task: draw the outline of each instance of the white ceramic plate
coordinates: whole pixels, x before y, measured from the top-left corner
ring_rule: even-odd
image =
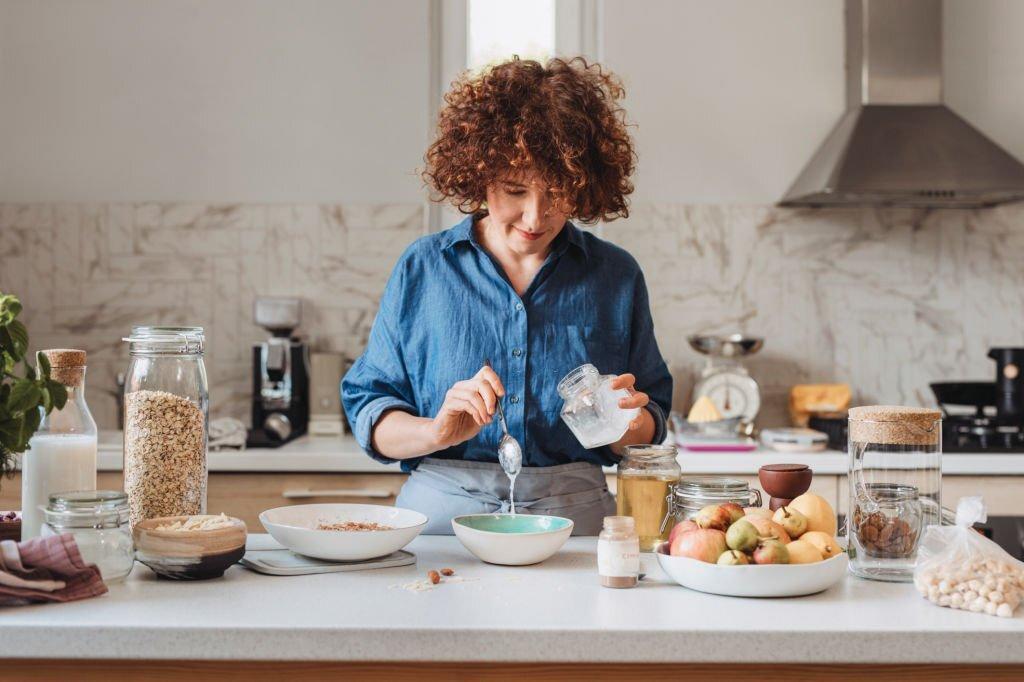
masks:
[[[662,553],[660,549],[656,552],[659,565],[666,574],[680,585],[694,590],[719,595],[745,597],[791,597],[813,594],[827,589],[844,578],[848,569],[848,557],[845,552],[829,559],[812,564],[720,566],[685,557],[675,557]]]
[[[386,556],[406,546],[424,529],[428,520],[426,516],[416,511],[387,506],[363,504],[339,504],[290,505],[267,510],[258,516],[267,531],[281,544],[296,553],[315,558],[338,561],[356,561]],[[334,523],[345,521],[371,522],[391,526],[393,530],[371,531],[343,531],[315,530],[320,522]]]

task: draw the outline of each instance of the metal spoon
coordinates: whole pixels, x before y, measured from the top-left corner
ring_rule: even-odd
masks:
[[[514,491],[515,479],[522,469],[522,448],[516,439],[510,435],[500,399],[496,403],[500,423],[504,433],[498,444],[498,458],[503,470],[510,477],[510,503],[511,513],[515,515],[514,498]],[[491,367],[490,361],[486,358],[485,365]]]

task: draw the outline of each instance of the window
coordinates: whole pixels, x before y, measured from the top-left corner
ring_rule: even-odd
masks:
[[[468,0],[467,13],[467,46],[466,67],[474,71],[517,55],[524,59],[546,60],[555,54],[556,24],[555,0]]]

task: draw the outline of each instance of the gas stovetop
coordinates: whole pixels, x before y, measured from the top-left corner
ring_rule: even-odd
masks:
[[[1024,422],[1020,421],[992,416],[961,416],[945,414],[943,418],[943,452],[1019,453],[1024,453]]]

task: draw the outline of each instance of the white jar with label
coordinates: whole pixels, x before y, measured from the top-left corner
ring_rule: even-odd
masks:
[[[598,570],[602,586],[614,588],[628,588],[636,586],[640,571],[640,554],[639,539],[636,532],[634,518],[627,516],[610,516],[604,518],[603,528],[598,539]]]

